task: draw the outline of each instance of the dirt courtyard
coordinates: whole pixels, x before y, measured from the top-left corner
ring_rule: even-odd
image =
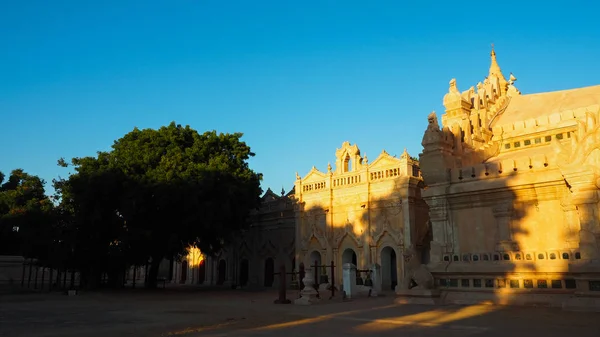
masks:
[[[274,291],[253,292],[237,290],[221,290],[179,287],[156,291],[136,290],[90,292],[71,297],[60,294],[0,295],[0,336],[46,336],[112,336],[183,336],[284,336],[288,337],[309,335],[313,337],[346,335],[357,336],[440,336],[508,336],[524,336],[541,335],[546,337],[575,335],[579,337],[600,335],[600,313],[565,312],[559,309],[526,307],[505,307],[486,305],[456,306],[395,305],[393,296],[358,299],[353,301],[325,300],[321,304],[310,306],[280,305],[272,304],[277,295]]]

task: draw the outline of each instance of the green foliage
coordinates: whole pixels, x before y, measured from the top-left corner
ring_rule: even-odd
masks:
[[[135,129],[113,143],[111,152],[98,152],[96,157],[73,158],[70,165],[74,166],[76,172],[68,178],[54,181],[54,185],[61,199],[60,212],[65,215],[61,221],[75,233],[77,264],[104,271],[130,264],[144,264],[150,259],[152,263],[149,278],[155,282],[159,262],[164,258],[181,254],[188,245],[194,243],[205,253],[217,252],[231,237],[232,233],[245,225],[249,211],[259,205],[261,175],[250,170],[247,160],[255,155],[241,139],[242,133],[218,134],[214,131],[201,134],[187,126],[183,127],[174,123],[159,129]],[[67,162],[61,158],[59,166],[68,166]]]
[[[53,228],[53,202],[45,195],[44,186],[44,181],[38,177],[25,173],[21,168],[12,171],[5,183],[4,174],[0,173],[0,182],[4,182],[0,186],[0,254],[21,255],[28,257],[43,258],[47,257],[48,248],[51,244],[51,240]]]

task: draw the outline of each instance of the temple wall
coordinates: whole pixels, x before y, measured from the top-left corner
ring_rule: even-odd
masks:
[[[458,242],[455,246],[459,247],[461,252],[468,252],[477,253],[491,252],[495,251],[497,240],[497,228],[491,207],[478,207],[476,208],[464,208],[451,211],[452,222],[458,227],[457,232]]]
[[[428,117],[428,125],[422,140],[423,149],[420,160],[424,182],[423,198],[428,204],[433,236],[431,242],[429,268],[445,301],[451,303],[468,303],[486,300],[506,304],[523,304],[540,303],[578,309],[600,308],[600,229],[599,206],[600,178],[600,86],[528,95],[522,95],[514,85],[516,78],[511,75],[507,80],[502,73],[492,49],[490,70],[484,81],[466,91],[460,92],[455,79],[450,80],[448,93],[443,98],[446,113],[442,116],[443,128],[433,112]]]
[[[233,240],[214,256],[205,256],[199,252],[192,251],[179,262],[174,262],[172,282],[179,284],[214,286],[239,286],[256,288],[267,287],[277,287],[281,279],[277,274],[281,265],[285,265],[286,272],[291,272],[294,267],[295,243],[296,230],[293,209],[293,196],[276,195],[269,189],[263,197],[263,201],[259,210],[251,214],[252,225],[247,229],[236,233]],[[286,275],[286,282],[289,286],[292,279],[292,275]]]
[[[304,178],[297,177],[295,189],[298,202],[296,212],[297,236],[296,260],[312,267],[316,260],[328,265],[333,261],[335,266],[336,284],[341,285],[342,267],[344,263],[356,263],[358,269],[368,269],[376,263],[382,266],[385,286],[389,290],[401,281],[404,275],[402,254],[407,246],[419,244],[421,249],[423,238],[428,235],[427,227],[428,215],[427,205],[421,198],[419,185],[421,180],[418,164],[405,152],[399,159],[384,152],[370,165],[365,159],[358,156],[358,147],[344,143],[342,148],[337,150],[337,165],[343,165],[345,157],[349,152],[358,163],[346,169],[355,168],[347,172],[337,166],[335,170],[329,167],[327,174],[314,169]]]

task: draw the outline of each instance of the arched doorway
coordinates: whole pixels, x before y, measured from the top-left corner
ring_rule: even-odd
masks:
[[[348,248],[346,249],[345,249],[342,255],[342,264],[351,263],[357,266],[357,256],[353,249],[349,248]]]
[[[205,260],[201,260],[198,269],[198,284],[203,284],[205,281],[206,271],[206,267]]]
[[[224,259],[220,260],[218,267],[218,272],[217,285],[221,285],[224,284],[226,277],[226,263]]]
[[[265,260],[264,275],[264,286],[267,287],[272,287],[274,280],[274,262],[273,258],[268,258]]]
[[[184,260],[181,264],[181,268],[182,268],[181,272],[180,283],[185,283],[187,278],[188,264],[187,260]]]
[[[382,282],[382,289],[386,290],[390,289],[394,291],[396,286],[398,283],[397,268],[397,264],[396,251],[391,247],[387,246],[382,249],[381,254],[381,260]]]
[[[248,282],[249,278],[249,261],[246,259],[242,259],[241,263],[240,264],[240,286],[246,286]]]
[[[309,265],[312,266],[314,266],[316,260],[317,265],[321,265],[322,263],[322,256],[320,252],[315,250],[316,251],[311,252],[310,257]]]

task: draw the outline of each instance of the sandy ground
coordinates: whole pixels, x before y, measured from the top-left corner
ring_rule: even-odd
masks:
[[[310,306],[280,305],[272,304],[277,295],[274,291],[251,292],[236,290],[221,290],[179,287],[151,292],[145,290],[85,293],[71,297],[59,294],[0,295],[0,336],[65,336],[112,336],[181,336],[185,337],[200,336],[308,336],[313,337],[346,335],[355,336],[458,336],[571,336],[600,336],[600,313],[565,312],[559,309],[524,307],[504,307],[485,305],[459,306],[428,306],[395,304],[393,296],[358,299],[353,301],[323,300],[321,304]]]

